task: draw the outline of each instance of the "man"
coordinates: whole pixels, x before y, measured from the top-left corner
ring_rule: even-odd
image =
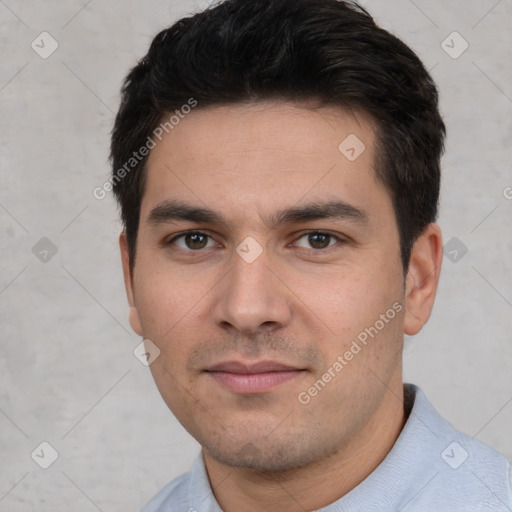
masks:
[[[132,328],[144,339],[151,371],[165,403],[203,448],[191,471],[167,485],[143,510],[192,512],[315,511],[512,511],[508,461],[496,451],[456,430],[436,413],[419,387],[402,382],[403,334],[415,335],[430,318],[442,261],[442,237],[436,220],[445,127],[438,111],[436,87],[416,55],[397,38],[377,27],[367,12],[352,3],[333,0],[228,0],[192,17],[181,20],[156,36],[147,54],[126,78],[112,138],[113,188],[120,205],[124,227],[120,243]]]

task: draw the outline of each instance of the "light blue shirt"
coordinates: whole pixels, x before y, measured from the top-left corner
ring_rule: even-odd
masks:
[[[490,447],[456,430],[436,412],[420,388],[415,385],[406,383],[406,412],[410,411],[405,425],[391,450],[378,467],[361,483],[337,501],[317,511],[319,512],[478,512],[512,512],[511,466],[505,457]],[[223,512],[212,492],[201,453],[195,461],[191,471],[178,477],[166,486],[143,508],[141,512]]]

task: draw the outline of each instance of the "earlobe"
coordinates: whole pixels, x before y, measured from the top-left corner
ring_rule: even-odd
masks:
[[[412,251],[406,281],[406,312],[404,320],[404,333],[408,335],[417,334],[428,320],[432,310],[437,290],[443,255],[442,237],[440,227],[435,224],[430,224],[415,242]]]
[[[133,306],[134,307],[130,307],[129,316],[129,321],[130,325],[136,334],[142,337],[143,337],[141,324],[137,309]]]
[[[119,237],[119,241],[122,263],[124,282],[128,301],[130,309],[129,316],[129,322],[133,330],[140,336],[142,336],[142,331],[141,324],[137,309],[135,304],[132,272],[130,266],[130,259],[127,240],[125,232],[122,232]]]

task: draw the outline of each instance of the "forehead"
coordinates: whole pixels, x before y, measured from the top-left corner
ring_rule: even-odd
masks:
[[[235,155],[237,159],[259,152],[280,152],[284,161],[295,162],[304,157],[340,157],[339,144],[351,135],[358,137],[359,143],[353,136],[349,139],[357,144],[358,153],[365,146],[363,160],[371,160],[374,142],[374,121],[365,113],[333,106],[315,107],[308,105],[297,105],[286,102],[272,102],[268,101],[249,104],[238,104],[210,107],[202,109],[198,107],[173,126],[169,127],[163,138],[151,152],[148,164],[172,149],[174,161],[206,159],[214,161],[222,157],[224,163],[229,155]],[[358,155],[344,154],[350,158]],[[279,155],[273,155],[274,159],[279,160]]]
[[[299,203],[318,200],[328,195],[330,200],[338,198],[348,203],[367,203],[370,199],[389,201],[385,188],[378,182],[374,168],[375,125],[369,116],[337,107],[313,108],[309,105],[299,106],[284,102],[269,102],[246,105],[228,105],[201,109],[200,105],[171,129],[151,151],[146,167],[147,171],[145,192],[142,204],[142,215],[163,201],[182,198],[196,204],[201,203],[220,209],[244,212],[252,208],[268,211]]]

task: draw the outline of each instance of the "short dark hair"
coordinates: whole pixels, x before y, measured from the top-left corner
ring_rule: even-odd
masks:
[[[121,104],[115,120],[111,143],[112,181],[127,238],[131,265],[133,269],[142,197],[144,192],[146,156],[133,159],[134,152],[145,145],[166,115],[195,100],[198,109],[209,106],[273,100],[301,102],[318,99],[320,106],[342,106],[368,113],[377,124],[376,169],[378,177],[386,186],[392,198],[399,233],[402,264],[407,271],[413,242],[437,216],[440,181],[440,159],[444,148],[445,126],[439,113],[437,89],[430,75],[414,52],[398,38],[378,26],[366,10],[352,2],[336,0],[226,0],[192,16],[181,19],[155,36],[147,53],[129,73],[123,83]],[[125,167],[128,161],[133,162],[132,169]]]

